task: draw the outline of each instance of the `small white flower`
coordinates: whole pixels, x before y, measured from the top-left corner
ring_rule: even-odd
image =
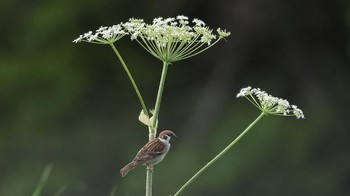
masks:
[[[205,25],[205,23],[203,21],[196,18],[195,19],[194,18],[192,22],[196,24],[194,25],[197,26],[204,27]]]
[[[243,88],[241,89],[239,93],[238,93],[236,97],[239,98],[240,97],[244,97],[251,94],[251,87],[249,86],[245,88]]]
[[[297,108],[298,107],[294,105],[290,105],[288,101],[287,100],[272,96],[258,88],[252,88],[249,86],[245,88],[242,88],[236,97],[238,98],[241,97],[245,97],[255,106],[259,109],[266,114],[278,115],[287,116],[294,116],[299,119],[300,118],[304,118],[304,115],[301,109]]]
[[[185,26],[189,24],[190,23],[186,20],[179,20],[179,23],[183,26]]]
[[[81,42],[83,38],[83,35],[80,35],[79,37],[72,41],[75,43]]]
[[[157,17],[159,18],[155,18],[153,21],[153,24],[159,24],[160,25],[164,23],[163,18],[161,17]]]
[[[133,41],[133,37],[135,39],[137,39],[137,38],[141,32],[139,31],[144,28],[146,24],[144,23],[143,19],[139,19],[131,18],[130,17],[129,22],[123,23],[121,24],[125,30],[127,32],[132,35],[131,38]]]
[[[88,32],[83,34],[83,38],[88,38],[92,35],[92,31],[90,31]]]
[[[107,29],[109,28],[107,27],[101,26],[100,28],[96,30],[96,32],[100,32],[99,33],[106,30]]]
[[[219,35],[219,36],[223,37],[227,37],[232,33],[225,31],[227,30],[221,30],[221,28],[218,28],[217,31]]]
[[[88,37],[88,42],[90,42],[95,41],[98,37],[98,33],[93,35],[92,35]]]
[[[183,15],[180,15],[175,18],[178,20],[188,20],[188,17]]]
[[[301,109],[297,108],[298,107],[294,105],[290,106],[293,108],[293,114],[299,119],[300,118],[304,118],[304,115]]]
[[[167,18],[163,21],[168,24],[170,24],[168,23],[172,24],[172,22],[176,20],[175,18]]]

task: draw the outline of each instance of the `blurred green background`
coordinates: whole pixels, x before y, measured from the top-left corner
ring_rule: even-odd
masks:
[[[144,195],[145,171],[143,167],[135,169],[122,179],[118,170],[132,159],[141,146],[147,141],[147,130],[137,119],[140,109],[139,102],[125,73],[110,47],[83,43],[73,45],[72,40],[85,32],[124,21],[131,17],[142,18],[149,22],[156,17],[172,17],[185,14],[191,18],[200,18],[213,28],[222,27],[232,32],[231,36],[204,53],[195,57],[170,66],[160,114],[159,129],[171,129],[179,136],[172,144],[172,148],[166,159],[156,167],[154,177],[154,195],[173,195],[183,183],[238,135],[260,113],[245,100],[234,98],[241,88],[249,85],[259,87],[276,96],[283,97],[302,108],[307,119],[272,117],[265,118],[229,152],[185,191],[185,195],[350,195],[349,92],[349,35],[350,13],[348,1],[257,0],[189,1],[134,0],[104,1],[93,0],[75,1],[49,0],[45,1],[1,0],[0,9],[0,196],[19,196],[30,195],[36,186],[46,165],[52,162],[53,170],[44,190],[44,195],[51,195],[63,186],[68,186],[62,195],[107,196],[116,185],[117,195]],[[153,107],[162,64],[149,55],[135,43],[123,38],[117,45],[135,78],[148,106]]]

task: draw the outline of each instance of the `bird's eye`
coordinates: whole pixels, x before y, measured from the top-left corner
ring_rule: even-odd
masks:
[[[163,138],[163,139],[168,140],[169,136],[168,135],[164,135]]]

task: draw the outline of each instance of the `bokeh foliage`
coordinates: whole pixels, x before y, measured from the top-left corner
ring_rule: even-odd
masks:
[[[186,191],[187,195],[350,195],[350,156],[348,108],[349,92],[349,4],[345,1],[277,1],[271,0],[255,1],[215,1],[204,3],[198,0],[169,2],[156,0],[148,1],[63,1],[55,0],[43,1],[1,0],[0,5],[0,179],[0,195],[11,196],[29,195],[35,188],[46,165],[53,164],[51,175],[43,191],[49,195],[55,193],[61,186],[68,185],[63,195],[108,195],[116,184],[118,195],[142,195],[144,191],[145,170],[141,167],[134,170],[123,180],[119,174],[119,169],[132,159],[137,150],[147,141],[147,129],[136,120],[141,108],[130,84],[118,61],[109,47],[84,44],[73,44],[72,40],[82,33],[106,25],[115,24],[134,16],[148,20],[158,16],[169,17],[182,14],[203,19],[213,28],[224,27],[233,33],[225,42],[221,42],[205,53],[170,67],[160,114],[160,129],[172,129],[179,136],[173,143],[171,151],[163,163],[158,165],[154,177],[154,195],[172,195],[188,178],[225,146],[260,113],[245,101],[235,99],[235,95],[241,87],[249,85],[260,87],[277,96],[286,98],[304,110],[306,120],[272,117],[266,118],[230,152]],[[133,42],[124,38],[117,45],[135,78],[147,104],[152,106],[155,96],[162,65],[147,54]]]

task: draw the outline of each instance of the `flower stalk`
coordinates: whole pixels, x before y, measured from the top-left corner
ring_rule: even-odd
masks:
[[[193,181],[197,179],[200,174],[201,174],[206,170],[220,158],[226,153],[252,128],[258,121],[262,119],[263,115],[264,117],[266,113],[262,112],[244,131],[233,141],[218,154],[210,161],[195,174],[173,195],[176,196],[177,196],[185,190]]]
[[[108,44],[110,45],[117,56],[123,67],[128,77],[134,88],[135,92],[136,93],[141,105],[144,112],[147,117],[151,117],[150,116],[141,94],[130,72],[126,64],[120,54],[116,48],[113,43]]]
[[[163,62],[163,67],[160,81],[156,100],[155,107],[153,115],[151,119],[151,125],[149,135],[149,141],[153,140],[155,137],[157,130],[158,123],[158,119],[160,108],[163,92],[166,78],[168,66],[169,65],[167,62]],[[146,176],[146,196],[152,196],[152,189],[153,175],[153,171],[147,169]]]
[[[303,111],[295,105],[290,105],[287,100],[272,96],[258,88],[253,88],[249,87],[242,88],[238,94],[237,94],[236,98],[244,97],[257,108],[262,112],[242,133],[225,148],[194,175],[176,192],[174,196],[178,196],[187,187],[201,174],[220,158],[238,142],[249,130],[251,130],[254,125],[266,115],[289,116],[295,116],[297,119],[304,118]]]
[[[162,98],[165,83],[168,67],[169,64],[167,62],[163,62],[163,67],[161,75],[161,77],[158,90],[155,106],[154,112],[151,121],[152,127],[152,131],[149,136],[149,140],[150,140],[154,139],[157,132],[157,123],[160,109]]]
[[[152,196],[152,192],[153,176],[153,172],[148,170],[147,169],[146,176],[146,191],[145,195],[148,196]]]

